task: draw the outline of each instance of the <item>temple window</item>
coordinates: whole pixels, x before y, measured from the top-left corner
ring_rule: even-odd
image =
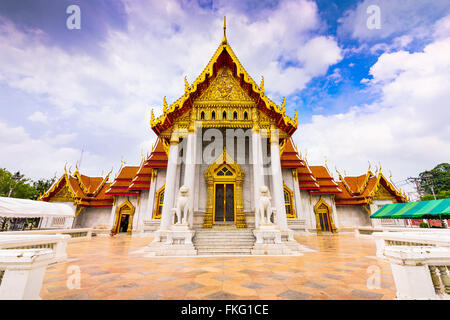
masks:
[[[248,120],[248,114],[246,110],[244,113],[244,120]]]
[[[164,198],[164,194],[165,186],[164,186],[160,188],[156,195],[156,203],[155,210],[153,215],[153,219],[160,219],[161,217],[163,206]]]
[[[227,167],[223,167],[219,172],[218,170],[217,176],[233,176],[233,174]]]
[[[215,111],[213,111],[211,115],[211,119],[214,120],[215,120]]]
[[[205,119],[205,115],[204,111],[202,111],[200,117],[201,120],[204,120]]]
[[[226,111],[223,111],[223,116],[222,117],[225,121],[227,119],[227,115]]]
[[[237,120],[238,116],[237,118],[237,113],[235,110],[233,114],[233,119],[236,120]]]
[[[293,203],[292,199],[293,199],[292,191],[286,186],[284,186],[284,199],[286,211],[286,217],[291,219],[295,219],[296,217],[296,215],[293,207]]]

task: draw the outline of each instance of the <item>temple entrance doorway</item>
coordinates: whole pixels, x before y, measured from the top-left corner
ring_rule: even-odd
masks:
[[[121,214],[120,223],[118,233],[120,233],[127,232],[128,228],[129,220],[130,215],[128,214]]]
[[[114,235],[120,233],[124,233],[131,234],[132,228],[133,217],[135,209],[128,199],[118,207],[116,211],[116,216],[115,223],[112,230],[111,229],[111,234]]]
[[[221,222],[235,222],[235,183],[215,183],[215,196],[214,219],[214,224]]]
[[[336,228],[334,225],[331,214],[332,212],[331,206],[321,199],[315,206],[314,208],[316,219],[317,231],[320,232],[336,232]]]
[[[211,228],[217,224],[235,224],[237,228],[246,228],[245,216],[243,210],[243,192],[242,190],[245,172],[240,167],[231,157],[224,148],[223,152],[209,167],[205,172],[205,176],[207,185],[207,192],[206,211],[203,224],[204,228]]]

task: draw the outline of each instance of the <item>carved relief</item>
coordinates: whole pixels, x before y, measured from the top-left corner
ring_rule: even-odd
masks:
[[[228,68],[223,68],[208,88],[195,102],[207,102],[211,103],[230,102],[247,102],[254,103],[253,99],[251,99],[248,95],[241,87]]]
[[[53,202],[69,202],[73,201],[73,196],[67,185],[66,185],[52,197],[50,201]]]

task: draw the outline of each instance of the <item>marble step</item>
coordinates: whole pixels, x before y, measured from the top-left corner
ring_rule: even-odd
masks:
[[[242,248],[244,249],[238,248],[210,248],[206,249],[197,249],[197,253],[200,255],[205,254],[251,254],[251,248]]]
[[[252,247],[254,243],[253,241],[243,241],[239,242],[238,241],[234,242],[227,242],[229,243],[224,242],[220,243],[208,242],[196,242],[195,245],[197,247],[229,247],[233,248],[236,247],[247,246]]]

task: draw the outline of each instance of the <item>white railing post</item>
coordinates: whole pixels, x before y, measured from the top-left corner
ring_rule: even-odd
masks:
[[[4,271],[0,284],[0,300],[34,300],[41,299],[39,295],[42,287],[43,280],[47,265],[54,259],[54,252],[49,249],[25,249],[23,250],[0,250],[0,270]]]
[[[450,285],[447,271],[450,265],[450,247],[416,246],[401,246],[386,246],[384,250],[384,257],[387,258],[391,265],[393,276],[397,291],[397,299],[423,299],[450,300]]]

